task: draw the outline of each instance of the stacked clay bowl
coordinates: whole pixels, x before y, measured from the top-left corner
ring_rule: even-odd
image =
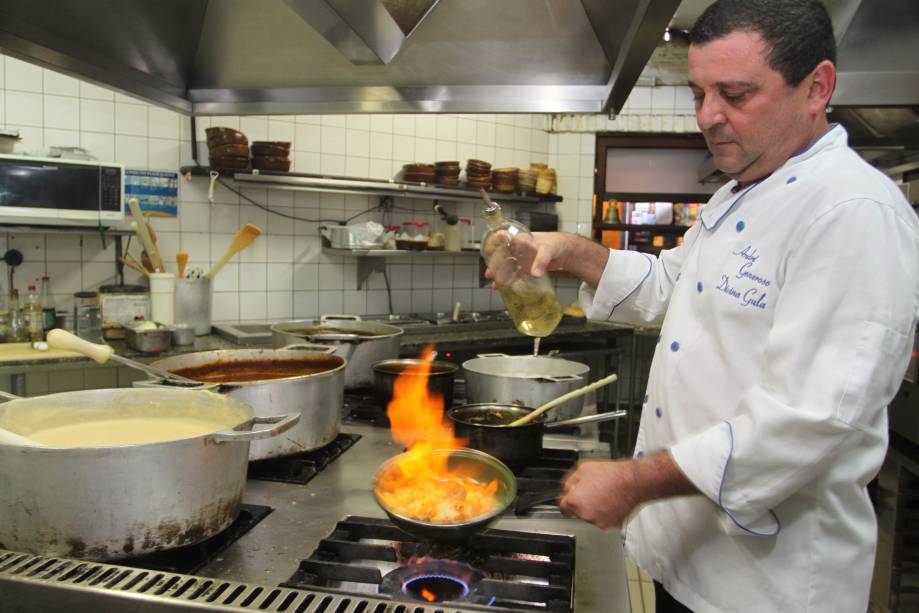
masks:
[[[251,146],[252,154],[252,165],[255,169],[267,171],[288,172],[290,168],[291,162],[289,158],[291,143],[282,141],[254,141]]]
[[[205,130],[209,154],[209,164],[211,168],[220,171],[243,171],[248,169],[249,163],[249,147],[247,137],[242,133],[232,128],[220,127],[212,127]]]
[[[435,166],[431,164],[419,163],[412,163],[403,165],[403,179],[410,182],[429,183],[434,183],[435,179]]]
[[[503,193],[512,193],[517,190],[519,170],[516,166],[511,168],[503,168],[495,169],[492,174],[492,184],[495,191]]]
[[[466,183],[468,187],[477,189],[482,188],[489,189],[492,184],[491,164],[480,160],[472,159],[468,159],[466,166]]]
[[[435,183],[445,186],[459,186],[460,165],[458,161],[441,161],[435,163]]]

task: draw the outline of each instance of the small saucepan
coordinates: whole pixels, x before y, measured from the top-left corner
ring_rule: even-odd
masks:
[[[482,451],[497,458],[512,468],[524,467],[537,461],[543,448],[542,441],[544,430],[588,423],[606,421],[620,418],[626,415],[627,411],[614,411],[554,422],[545,422],[542,415],[530,422],[519,426],[510,426],[509,424],[533,411],[535,409],[512,404],[482,403],[457,406],[446,411],[446,415],[453,423],[456,436],[467,440],[468,447]]]
[[[459,448],[455,449],[434,449],[427,452],[432,463],[446,459],[446,466],[452,474],[462,474],[480,484],[496,483],[494,494],[494,506],[487,511],[470,517],[433,521],[434,512],[439,507],[447,507],[447,512],[453,504],[449,497],[432,499],[429,506],[425,507],[423,492],[412,492],[413,487],[425,488],[423,483],[414,484],[400,465],[400,461],[412,452],[406,452],[393,457],[383,463],[374,475],[373,484],[373,496],[395,525],[406,532],[427,541],[452,543],[464,541],[484,528],[508,509],[515,499],[517,491],[516,478],[508,467],[494,457],[474,449]],[[387,495],[386,482],[395,496]]]
[[[410,368],[415,368],[425,361],[421,359],[388,359],[374,363],[372,367],[374,394],[382,406],[386,407],[392,399],[394,382],[400,375],[409,374],[427,379],[427,387],[429,391],[443,397],[445,407],[451,407],[453,403],[453,393],[455,373],[459,370],[458,366],[449,362],[435,360],[430,362],[430,371],[424,375],[413,371],[405,372]]]

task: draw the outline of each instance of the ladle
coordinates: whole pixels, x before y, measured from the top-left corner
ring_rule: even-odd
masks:
[[[38,442],[0,427],[0,444],[37,447],[47,447]],[[20,397],[10,393],[0,390],[0,397],[9,400],[18,400]]]
[[[508,424],[510,426],[518,426],[526,424],[532,421],[547,411],[572,399],[609,384],[617,380],[617,374],[612,374],[588,385],[583,387],[566,393],[546,403],[532,411],[526,415]]]
[[[163,378],[184,383],[193,383],[200,386],[200,382],[115,354],[112,346],[93,343],[74,335],[66,330],[58,328],[47,332],[47,342],[50,348],[72,351],[82,354],[101,364],[111,360],[152,375],[159,378]]]

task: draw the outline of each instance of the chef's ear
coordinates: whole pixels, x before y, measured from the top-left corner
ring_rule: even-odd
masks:
[[[823,60],[815,67],[805,80],[808,84],[808,93],[807,97],[809,110],[815,114],[823,114],[832,96],[836,82],[836,69],[833,63],[828,60]]]

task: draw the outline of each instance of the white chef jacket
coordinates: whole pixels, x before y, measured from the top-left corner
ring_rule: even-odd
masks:
[[[895,185],[848,148],[845,129],[834,125],[822,138],[760,182],[739,191],[733,181],[714,194],[681,246],[654,256],[613,249],[597,289],[581,286],[581,301],[590,318],[662,327],[651,368],[635,456],[667,449],[686,476],[704,495],[658,501],[643,507],[624,529],[625,553],[693,611],[865,613],[876,545],[876,519],[864,486],[878,473],[888,445],[886,406],[896,392],[907,365],[919,311],[919,220]]]

